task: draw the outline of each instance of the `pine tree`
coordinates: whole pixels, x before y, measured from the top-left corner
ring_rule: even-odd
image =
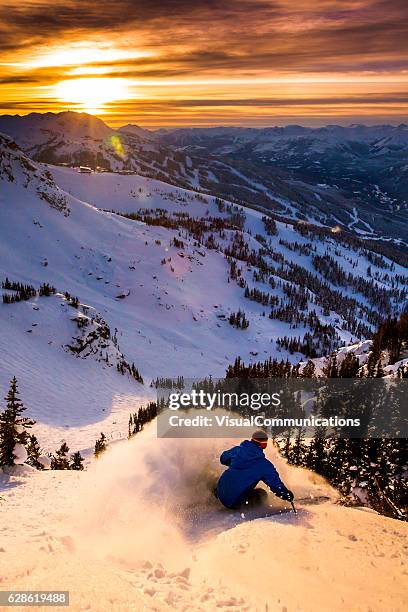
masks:
[[[20,399],[16,377],[13,377],[10,383],[10,387],[6,399],[6,409],[0,415],[0,466],[13,466],[15,458],[14,451],[16,443],[26,445],[28,437],[27,429],[31,428],[35,421],[21,416],[26,409]]]
[[[346,483],[345,475],[349,467],[349,463],[348,440],[340,436],[330,438],[329,443],[326,470],[326,476],[334,486],[340,489],[342,493],[345,493]]]
[[[51,460],[51,469],[56,470],[66,470],[70,469],[69,461],[67,457],[68,451],[69,453],[69,448],[65,441],[64,441],[59,449],[55,453]]]
[[[132,435],[133,422],[133,418],[132,414],[129,415],[128,430],[128,438],[130,439]]]
[[[306,451],[307,447],[305,443],[305,439],[304,435],[306,430],[300,426],[297,430],[297,434],[293,444],[291,448],[290,455],[290,463],[297,465],[301,465],[304,454]]]
[[[326,459],[325,446],[326,428],[322,427],[315,427],[315,435],[311,440],[309,446],[308,453],[306,459],[306,466],[311,469],[324,476],[324,471]]]
[[[323,373],[326,377],[331,378],[336,378],[338,377],[338,373],[337,360],[336,355],[332,355],[334,356],[331,356],[323,369]]]
[[[381,357],[380,357],[377,362],[375,369],[375,374],[373,375],[377,378],[382,378],[384,375],[384,369],[383,369]]]
[[[43,469],[43,466],[38,462],[38,458],[39,458],[41,454],[41,450],[37,438],[33,433],[28,436],[28,441],[26,447],[27,455],[28,453],[27,463],[32,466],[38,469]]]
[[[315,365],[313,361],[309,360],[302,370],[302,377],[307,378],[313,378],[315,373]]]
[[[342,362],[339,369],[338,374],[339,378],[353,378],[357,377],[359,370],[360,365],[358,359],[351,350],[345,357]]]
[[[79,451],[78,451],[73,454],[71,458],[70,469],[73,470],[83,470],[84,468],[83,464],[84,460]]]
[[[287,435],[285,439],[284,445],[282,451],[283,456],[284,456],[288,461],[291,455],[291,430],[289,430]]]
[[[105,434],[101,432],[100,437],[96,440],[94,450],[94,454],[97,459],[102,453],[106,451],[107,447]]]

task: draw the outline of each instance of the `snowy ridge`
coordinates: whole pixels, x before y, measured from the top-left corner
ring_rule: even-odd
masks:
[[[364,341],[341,347],[335,351],[331,356],[316,358],[311,360],[315,366],[315,376],[324,376],[324,370],[328,365],[331,358],[335,357],[337,365],[340,367],[346,357],[351,354],[357,359],[359,364],[358,376],[367,376],[367,363],[372,353],[373,341],[369,339]],[[394,363],[390,363],[390,356],[388,351],[382,351],[380,360],[383,370],[385,378],[401,378],[406,377],[408,370],[408,356],[402,358]],[[300,361],[300,372],[302,372],[308,361]]]
[[[132,375],[129,365],[119,348],[116,338],[100,315],[91,307],[79,304],[77,308],[71,306],[64,295],[58,294],[47,297],[38,297],[15,304],[0,305],[2,327],[1,340],[2,350],[7,351],[7,363],[2,366],[2,395],[14,373],[19,378],[21,395],[31,417],[38,421],[33,429],[39,440],[41,447],[48,451],[54,451],[63,438],[75,450],[91,448],[102,428],[113,439],[126,437],[129,412],[135,411],[148,394]]]
[[[0,134],[0,180],[4,181],[13,182],[22,185],[31,194],[46,202],[53,208],[63,213],[67,216],[70,212],[65,194],[60,190],[53,180],[51,174],[44,168],[39,167],[23,154],[11,139],[7,136]]]

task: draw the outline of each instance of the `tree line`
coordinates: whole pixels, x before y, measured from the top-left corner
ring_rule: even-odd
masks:
[[[47,283],[42,283],[37,291],[34,286],[10,280],[7,276],[5,280],[2,283],[2,289],[15,292],[13,294],[5,293],[2,297],[3,304],[10,304],[22,301],[27,301],[36,296],[47,296],[47,297],[56,293],[56,288]]]
[[[407,520],[408,498],[408,482],[406,478],[408,467],[408,441],[404,438],[395,439],[383,437],[358,439],[347,436],[334,436],[322,427],[316,427],[313,435],[307,442],[304,429],[297,428],[288,432],[285,438],[277,438],[276,442],[280,451],[291,464],[308,468],[322,475],[340,492],[342,503],[350,505],[364,503],[382,514],[401,520]],[[339,362],[335,352],[327,358],[321,374],[327,378],[380,378],[384,376],[383,361],[393,365],[399,361],[408,347],[408,313],[404,312],[399,318],[389,318],[381,324],[373,336],[372,346],[366,365],[361,365],[356,355],[351,351]],[[286,360],[269,359],[247,365],[238,356],[232,365],[227,367],[226,378],[313,378],[317,376],[315,364],[311,360],[301,367],[297,364],[293,365]],[[396,373],[396,378],[408,378],[408,368],[401,365]],[[360,398],[369,404],[374,404],[378,390],[372,389],[372,397]],[[392,412],[386,413],[385,420],[395,418]],[[395,390],[387,388],[384,392],[392,395]],[[392,398],[382,404],[392,406]]]
[[[17,463],[25,463],[39,470],[48,468],[54,470],[84,470],[84,458],[78,450],[69,455],[70,449],[64,440],[61,445],[54,453],[45,453],[41,448],[37,438],[30,430],[36,424],[35,420],[24,416],[26,408],[20,398],[17,380],[15,376],[10,382],[8,393],[5,398],[6,406],[4,410],[0,412],[0,468],[13,467]],[[146,406],[141,406],[137,412],[131,414],[129,418],[128,433],[129,438],[141,431],[145,425],[157,416],[157,406],[156,402],[151,402]],[[105,435],[102,431],[94,446],[94,455],[97,459],[107,450],[107,440]],[[24,460],[20,460],[23,454]]]

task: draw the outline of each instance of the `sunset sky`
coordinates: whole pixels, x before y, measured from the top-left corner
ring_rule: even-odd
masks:
[[[399,122],[407,121],[408,97],[408,0],[98,0],[10,1],[0,0],[0,114],[14,114],[68,110],[80,110],[96,114],[113,126],[134,123],[148,127],[184,125],[243,125],[258,126],[297,123],[305,125]]]

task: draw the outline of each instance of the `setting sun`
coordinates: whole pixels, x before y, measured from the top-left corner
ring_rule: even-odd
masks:
[[[58,99],[64,102],[74,103],[82,110],[88,112],[96,112],[103,113],[103,107],[106,103],[124,99],[128,96],[128,88],[125,79],[117,78],[81,78],[79,79],[65,80],[58,83],[55,87],[55,93]]]

